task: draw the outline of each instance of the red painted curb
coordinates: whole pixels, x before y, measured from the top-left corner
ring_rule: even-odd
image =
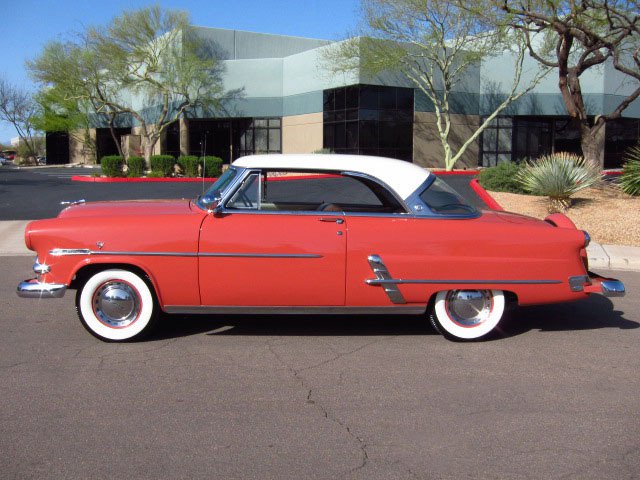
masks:
[[[504,211],[504,208],[498,204],[496,200],[482,187],[477,179],[470,180],[470,186],[479,197],[486,203],[489,208],[493,210]]]
[[[98,177],[74,176],[70,180],[79,182],[112,183],[144,183],[148,182],[150,183],[154,182],[158,183],[177,182],[187,183],[190,182],[202,182],[203,178],[145,178],[135,177],[131,178],[113,177]],[[204,178],[204,181],[211,182],[217,180],[217,178]]]
[[[174,178],[170,177],[154,178],[156,177],[147,178],[135,177],[131,178],[121,177],[99,177],[77,176],[72,176],[71,181],[105,183],[129,183],[158,182],[162,183],[171,182],[180,182],[184,183],[193,182],[202,182],[203,178],[188,178],[182,177]],[[318,175],[306,175],[283,177],[273,177],[268,179],[268,181],[277,181],[300,180],[314,178],[337,178],[341,175],[329,174],[322,174]],[[207,177],[203,180],[207,182],[212,182],[218,179],[214,177]]]
[[[431,170],[431,174],[432,173],[436,175],[477,175],[481,172],[478,170],[468,170],[446,171]]]

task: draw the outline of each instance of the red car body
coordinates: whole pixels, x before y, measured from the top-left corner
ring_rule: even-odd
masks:
[[[585,249],[589,238],[561,214],[542,221],[512,213],[445,206],[444,215],[419,200],[420,190],[379,173],[380,167],[405,169],[404,162],[376,158],[376,168],[367,168],[368,157],[335,156],[334,162],[320,162],[320,156],[267,156],[245,158],[233,164],[235,179],[220,197],[189,200],[103,202],[74,205],[64,210],[57,218],[30,222],[25,231],[26,246],[37,253],[38,278],[18,286],[20,296],[60,296],[68,288],[82,289],[85,281],[97,272],[116,269],[133,272],[147,282],[160,310],[170,313],[252,312],[321,313],[327,312],[420,313],[437,303],[438,292],[464,292],[443,301],[444,312],[454,311],[454,323],[464,328],[461,335],[443,328],[436,318],[435,326],[452,338],[480,338],[472,332],[482,318],[464,313],[469,305],[491,312],[498,292],[519,305],[574,301],[593,293],[624,295],[624,286],[616,280],[604,279],[588,273]],[[246,201],[235,210],[230,204],[243,188],[249,193],[248,179],[254,174],[262,191],[284,178],[268,178],[265,173],[278,169],[297,172],[298,177],[284,177],[288,184],[308,180],[320,183],[319,173],[356,178],[364,174],[385,208],[397,211],[370,211],[361,205],[316,210],[320,205],[291,210],[292,203],[267,203],[265,198]],[[111,312],[118,301],[94,293],[92,302],[99,321],[114,329],[122,329],[137,320],[121,323],[100,317],[102,308]],[[434,176],[423,170],[424,182],[420,177],[412,182],[422,186]],[[107,340],[130,339],[108,337],[109,329],[96,335]],[[136,294],[135,287],[126,287],[125,297]],[[441,191],[438,198],[453,199],[450,192]],[[119,300],[125,310],[136,302]],[[392,182],[406,192],[393,191]],[[386,187],[390,193],[376,191]],[[472,293],[475,299],[464,302]]]

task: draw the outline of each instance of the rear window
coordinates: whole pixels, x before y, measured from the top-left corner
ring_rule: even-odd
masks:
[[[466,215],[477,212],[475,208],[467,203],[459,194],[440,179],[436,178],[420,195],[421,200],[430,208],[433,213],[440,215]]]

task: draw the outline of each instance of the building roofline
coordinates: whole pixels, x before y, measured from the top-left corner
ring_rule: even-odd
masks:
[[[210,30],[216,30],[232,32],[250,33],[251,34],[262,35],[276,37],[280,37],[303,40],[307,40],[327,42],[327,44],[335,42],[335,40],[331,40],[312,37],[305,37],[301,36],[291,35],[272,33],[261,32],[246,30],[226,28],[213,27],[201,25],[192,25],[192,27],[205,29]]]

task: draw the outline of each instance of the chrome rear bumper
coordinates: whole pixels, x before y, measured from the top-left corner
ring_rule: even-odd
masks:
[[[615,279],[606,279],[601,281],[600,285],[604,296],[615,297],[621,297],[625,296],[625,288],[624,283],[620,281]]]
[[[63,284],[42,283],[35,279],[29,279],[31,280],[26,280],[20,283],[17,288],[17,296],[24,298],[60,298],[64,296],[67,288],[67,286]]]
[[[585,275],[570,277],[569,284],[572,291],[576,292],[595,293],[610,297],[622,297],[626,294],[624,283],[616,279],[606,278],[589,271],[587,276]]]

